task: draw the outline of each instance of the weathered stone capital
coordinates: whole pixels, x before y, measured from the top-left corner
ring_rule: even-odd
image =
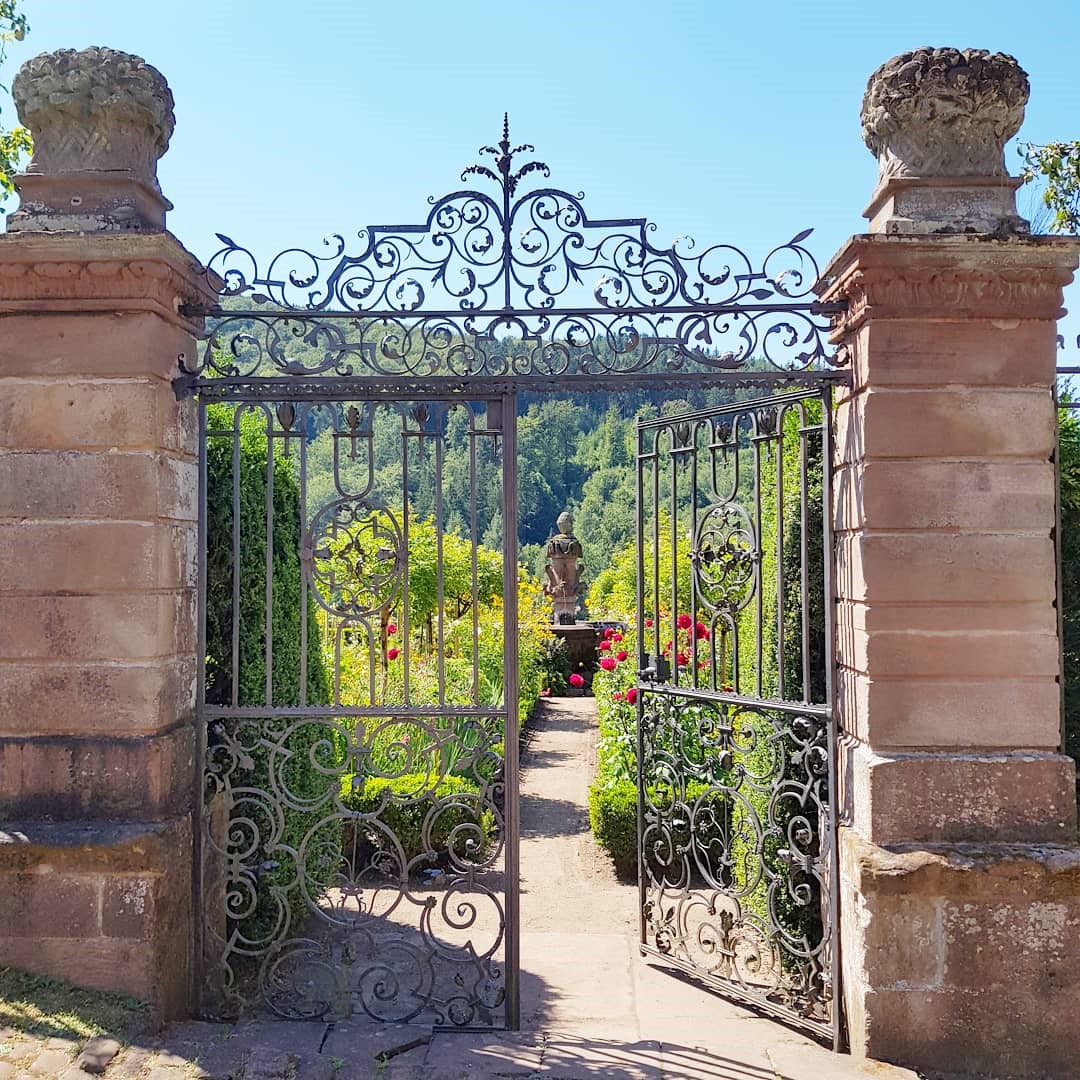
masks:
[[[834,321],[833,341],[841,341],[870,316],[883,319],[962,319],[966,318],[1055,320],[1062,316],[1062,289],[1071,282],[1080,249],[1080,241],[1067,237],[1017,237],[1006,239],[978,235],[922,236],[867,236],[853,237],[824,270],[815,290],[823,301],[846,299],[849,309]]]
[[[21,122],[32,131],[35,152],[28,171],[51,175],[86,171],[125,172],[157,186],[156,163],[166,150],[174,127],[173,96],[163,75],[139,57],[107,48],[95,47],[80,51],[64,50],[38,55],[24,64],[13,81],[12,94]]]
[[[98,47],[78,51],[65,50],[39,55],[22,66],[11,87],[19,118],[34,136],[34,155],[26,173],[15,180],[22,200],[20,209],[10,218],[10,232],[162,231],[168,203],[162,196],[157,177],[157,162],[167,149],[174,126],[173,97],[163,76],[138,56]]]
[[[20,313],[110,311],[150,311],[197,337],[202,337],[204,320],[181,315],[183,305],[205,307],[217,302],[213,284],[195,258],[171,234],[127,235],[94,234],[78,237],[17,231],[0,237],[0,313]]]
[[[863,139],[879,161],[879,184],[865,215],[871,220],[871,232],[908,233],[938,233],[961,232],[1014,234],[1028,231],[1027,223],[1017,215],[1014,192],[1020,181],[1009,177],[1004,160],[1004,143],[1019,131],[1029,93],[1028,77],[1013,57],[983,50],[926,47],[891,58],[870,77],[861,110]]]
[[[1004,143],[1019,131],[1029,93],[1028,76],[1013,57],[984,50],[924,47],[893,57],[871,74],[863,101],[861,117],[864,142],[878,158],[881,181],[899,177],[964,176],[1007,176],[1004,158]]]

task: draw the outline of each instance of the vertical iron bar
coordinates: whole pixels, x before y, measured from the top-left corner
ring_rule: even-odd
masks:
[[[232,561],[232,617],[231,621],[232,639],[231,695],[231,704],[235,707],[239,705],[241,608],[240,603],[241,563],[240,512],[240,423],[244,406],[235,406],[233,415],[232,476],[232,538],[233,542]]]
[[[659,657],[661,652],[662,626],[660,588],[659,510],[660,506],[660,488],[659,484],[660,462],[659,454],[660,434],[659,429],[651,432],[652,453],[650,470],[652,494],[651,507],[653,551],[650,565],[653,591],[652,595],[654,607],[652,614],[653,623],[654,655]]]
[[[469,517],[471,560],[471,592],[472,666],[472,700],[475,705],[479,705],[479,601],[478,576],[478,547],[479,543],[478,522],[477,461],[477,413],[470,409],[469,430]]]
[[[272,687],[273,643],[272,615],[273,611],[273,510],[274,488],[274,454],[273,411],[267,406],[266,411],[266,439],[267,463],[265,505],[266,527],[265,578],[264,601],[265,605],[264,620],[265,646],[264,650],[265,666],[265,702],[268,707],[273,705]]]
[[[512,1031],[520,1028],[520,955],[519,806],[519,776],[518,653],[517,576],[517,468],[516,395],[511,392],[502,395],[502,432],[503,490],[504,694],[505,728],[504,737],[505,809],[506,833],[505,866],[507,886],[506,905],[506,975],[507,1005],[506,1026]]]
[[[689,632],[690,648],[690,676],[688,685],[695,688],[699,685],[698,670],[698,641],[696,629],[698,616],[697,576],[695,572],[695,565],[691,557],[690,570],[690,609],[691,627]],[[698,441],[701,430],[700,422],[694,424],[691,447],[690,510],[690,548],[692,552],[696,540],[698,527]]]
[[[300,658],[299,662],[300,676],[299,701],[301,706],[308,705],[308,590],[310,585],[311,569],[310,561],[303,555],[308,549],[305,543],[307,528],[307,438],[301,436],[298,466],[299,470],[299,520],[300,570]],[[307,430],[306,424],[308,409],[301,404],[298,429],[303,432]]]
[[[203,822],[206,748],[205,692],[207,557],[207,487],[208,469],[206,405],[197,397],[194,407],[198,409],[198,444],[199,452],[198,475],[197,572],[197,677],[195,723],[195,755],[192,832],[192,910],[194,914],[190,968],[192,980],[192,999],[197,1015],[202,1015],[205,962],[205,922],[207,917],[203,885],[204,867]]]
[[[802,700],[809,703],[812,699],[810,644],[811,639],[810,616],[808,550],[808,439],[806,402],[800,405],[799,423],[800,455],[800,584],[802,672]]]
[[[762,697],[763,639],[762,632],[763,610],[763,600],[762,591],[763,583],[764,539],[762,532],[761,441],[758,429],[758,420],[754,417],[751,424],[753,445],[754,473],[754,484],[752,496],[754,504],[755,540],[758,555],[754,567],[755,591],[755,692],[757,697]]]
[[[672,426],[668,428],[670,435],[670,447],[669,452],[670,466],[670,533],[671,601],[672,605],[671,618],[671,683],[675,686],[679,686],[678,643],[678,586],[677,527],[678,523],[677,502],[677,473],[678,463],[675,451],[676,429]]]
[[[441,409],[436,413],[434,481],[435,493],[436,587],[436,649],[438,681],[438,703],[443,707],[446,703],[446,671],[444,641],[445,629],[445,592],[443,496],[442,487],[443,453],[445,436],[443,426],[449,422],[448,412]]]
[[[409,560],[410,538],[409,503],[409,440],[407,428],[407,408],[403,405],[400,410],[402,451],[402,537],[404,566],[400,567],[402,578],[402,608],[400,625],[402,637],[403,702],[407,705],[411,704],[410,695],[410,665],[411,631],[409,615],[409,579],[410,573]],[[378,406],[373,407],[372,428],[373,434],[375,429],[375,416]],[[369,453],[373,462],[374,456],[374,433]]]
[[[1058,655],[1057,664],[1059,687],[1059,748],[1064,752],[1066,733],[1063,604],[1063,594],[1061,492],[1060,414],[1058,387],[1055,380],[1052,396],[1055,413],[1055,436],[1053,453],[1055,509],[1054,538],[1056,585],[1055,592]]]
[[[840,960],[838,833],[838,752],[836,731],[834,646],[835,622],[833,575],[832,496],[831,472],[832,468],[831,391],[827,386],[822,392],[822,498],[823,592],[825,631],[824,651],[826,704],[828,708],[828,778],[829,786],[827,836],[829,844],[828,905],[830,928],[830,978],[832,989],[831,1016],[834,1051],[840,1050],[843,1042],[841,965]]]
[[[784,487],[784,425],[787,410],[782,406],[777,409],[776,450],[776,536],[775,540],[776,576],[776,613],[777,695],[780,700],[786,700],[784,673],[784,598],[785,591],[784,568],[784,511],[783,507]]]
[[[646,893],[644,838],[644,788],[643,699],[647,686],[639,671],[645,655],[644,643],[646,638],[644,577],[646,568],[644,549],[644,449],[645,435],[639,419],[637,426],[637,459],[635,495],[636,507],[635,534],[637,562],[636,597],[638,633],[639,674],[636,683],[638,691],[635,707],[636,779],[636,829],[639,941],[643,946],[647,941],[647,927],[645,915]],[[657,603],[653,618],[655,629],[659,616]],[[654,542],[654,563],[657,549]]]

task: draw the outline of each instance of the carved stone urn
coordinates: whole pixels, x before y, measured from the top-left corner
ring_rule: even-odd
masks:
[[[903,233],[1009,233],[1028,232],[1028,225],[1016,212],[1015,191],[1022,181],[1008,175],[1004,157],[1004,144],[1019,131],[1029,93],[1028,76],[1013,57],[984,50],[924,47],[893,57],[870,76],[862,106],[862,132],[865,143],[879,161],[879,183],[865,214],[870,220],[870,232]]]
[[[10,231],[81,232],[119,231],[151,232],[164,230],[164,214],[172,205],[162,196],[157,177],[157,162],[167,149],[174,126],[173,96],[162,74],[139,57],[107,48],[94,47],[79,51],[62,50],[33,57],[20,70],[12,83],[12,94],[20,120],[31,131],[34,142],[33,158],[25,173],[15,179],[22,203],[7,225]]]

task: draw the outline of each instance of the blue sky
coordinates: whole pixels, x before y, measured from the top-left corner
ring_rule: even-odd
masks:
[[[1035,141],[1080,137],[1077,50],[1080,45],[1080,3],[1050,0],[1031,6],[987,0],[928,3],[787,2],[546,0],[542,3],[410,0],[225,3],[208,0],[23,0],[32,33],[11,49],[0,80],[8,84],[20,62],[39,51],[101,44],[141,54],[163,72],[176,94],[177,130],[160,170],[163,189],[176,205],[169,226],[197,255],[209,255],[219,230],[265,254],[295,244],[314,246],[330,231],[348,236],[367,223],[422,221],[429,197],[452,190],[480,144],[496,140],[503,111],[510,111],[514,141],[531,141],[552,170],[550,184],[585,193],[585,207],[593,217],[644,216],[657,223],[658,244],[688,233],[701,244],[732,242],[758,257],[809,225],[816,229],[809,244],[822,263],[864,223],[861,214],[875,181],[875,163],[859,138],[859,108],[868,74],[893,54],[925,43],[981,47],[1013,53],[1030,74],[1033,91],[1021,137]],[[0,97],[0,123],[14,121],[9,100]]]

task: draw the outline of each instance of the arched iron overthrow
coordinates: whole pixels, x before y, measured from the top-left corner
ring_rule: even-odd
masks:
[[[328,236],[319,251],[288,247],[263,264],[251,250],[225,235],[209,264],[222,303],[213,314],[212,330],[197,359],[182,358],[180,386],[193,386],[200,376],[231,380],[270,375],[554,379],[576,376],[737,372],[752,369],[793,373],[835,364],[826,341],[829,314],[835,307],[812,299],[819,268],[804,243],[812,230],[805,229],[755,262],[736,247],[720,243],[700,250],[685,236],[664,249],[651,240],[656,227],[643,218],[589,218],[581,194],[550,187],[519,191],[526,177],[549,176],[548,166],[536,160],[517,163],[532,145],[511,146],[506,120],[500,142],[479,152],[494,165],[474,164],[463,170],[462,180],[480,179],[493,189],[465,188],[433,199],[424,223],[362,228],[356,254],[341,235]]]

